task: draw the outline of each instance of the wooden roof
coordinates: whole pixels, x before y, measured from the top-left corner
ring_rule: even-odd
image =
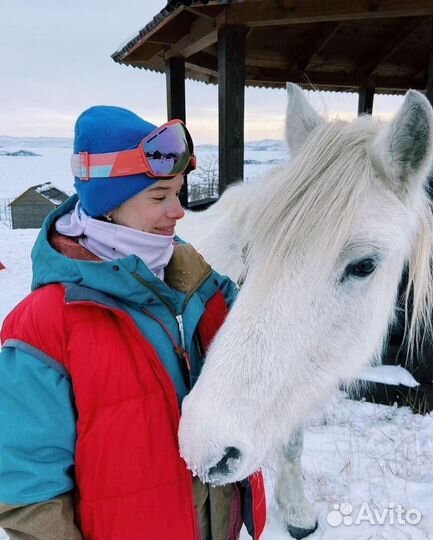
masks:
[[[46,182],[46,183],[33,186],[29,188],[10,203],[9,206],[13,207],[19,205],[22,200],[26,199],[27,195],[30,193],[47,200],[55,207],[59,206],[63,202],[68,199],[68,195],[56,187],[50,182]]]
[[[210,0],[205,4],[199,1],[172,2],[163,10],[133,38],[112,55],[115,62],[164,73],[166,60],[173,56],[184,57],[186,62],[185,71],[188,78],[214,84],[218,82],[218,55],[217,40],[218,28],[228,23],[247,26],[246,53],[246,86],[281,87],[288,81],[295,82],[309,88],[350,91],[360,88],[375,88],[377,93],[402,93],[409,88],[426,89],[431,45],[433,2],[428,0]]]

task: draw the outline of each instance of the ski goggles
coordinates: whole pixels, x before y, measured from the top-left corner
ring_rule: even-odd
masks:
[[[91,178],[112,178],[144,173],[146,176],[164,179],[169,179],[181,174],[186,174],[197,168],[192,139],[184,123],[178,119],[174,119],[159,127],[144,138],[135,149],[109,153],[93,154],[82,152],[72,155],[71,164],[73,175],[83,181],[87,181]]]

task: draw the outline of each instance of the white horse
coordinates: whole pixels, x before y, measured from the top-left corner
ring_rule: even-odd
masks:
[[[390,125],[380,125],[368,118],[361,118],[350,124],[341,122],[327,124],[313,111],[297,88],[290,84],[287,129],[289,148],[297,154],[290,167],[282,167],[264,184],[245,192],[245,200],[240,202],[240,229],[222,225],[218,233],[224,234],[227,242],[244,243],[237,230],[245,230],[249,241],[246,278],[236,301],[210,348],[200,379],[183,403],[179,433],[181,452],[190,469],[204,480],[218,485],[243,479],[261,466],[274,448],[281,448],[314,409],[323,404],[339,383],[355,378],[366,365],[379,355],[393,314],[399,281],[405,264],[409,264],[409,283],[413,296],[413,305],[408,332],[409,340],[415,343],[419,324],[427,325],[432,303],[432,218],[424,181],[432,156],[433,113],[427,100],[417,92],[409,91],[400,110]]]
[[[194,246],[215,269],[237,282],[241,280],[245,269],[243,261],[245,249],[253,237],[250,226],[252,202],[256,197],[260,197],[262,187],[261,183],[245,183],[241,182],[228,188],[217,202],[205,212],[188,212],[183,220],[178,222],[176,230],[181,237],[191,242]],[[317,517],[314,508],[305,496],[301,458],[303,446],[303,433],[300,428],[290,438],[289,442],[276,452],[270,465],[274,473],[275,481],[275,496],[281,518],[293,538],[301,539],[315,531],[317,527]],[[293,92],[302,98],[300,89],[293,87]],[[277,169],[269,175],[277,174]]]

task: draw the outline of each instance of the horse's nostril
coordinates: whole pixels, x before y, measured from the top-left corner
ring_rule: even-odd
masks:
[[[216,475],[214,474],[222,475],[226,475],[233,471],[236,467],[237,462],[240,460],[241,455],[241,451],[234,447],[228,447],[225,449],[225,453],[221,460],[209,470],[209,477]]]

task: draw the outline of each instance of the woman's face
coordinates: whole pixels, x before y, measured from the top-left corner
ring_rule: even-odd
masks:
[[[175,178],[168,180],[159,180],[150,187],[142,191],[112,211],[109,215],[114,223],[149,233],[170,236],[174,234],[176,222],[184,216],[185,212],[181,206],[178,197],[184,181],[183,175],[179,174]]]

